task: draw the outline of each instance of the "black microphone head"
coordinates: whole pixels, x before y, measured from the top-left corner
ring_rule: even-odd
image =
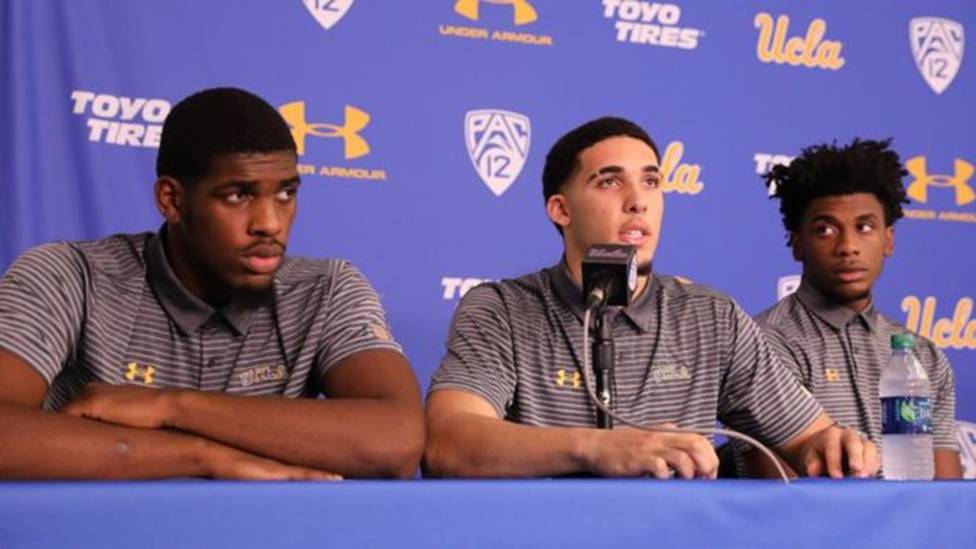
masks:
[[[632,245],[612,244],[597,244],[590,247],[582,263],[583,292],[584,306],[588,308],[600,305],[626,306],[630,303],[637,286],[638,269],[636,248]]]

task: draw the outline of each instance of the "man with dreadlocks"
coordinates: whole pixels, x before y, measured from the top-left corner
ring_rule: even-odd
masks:
[[[879,384],[881,371],[890,354],[890,336],[907,330],[878,312],[872,305],[872,289],[882,270],[884,259],[894,252],[894,223],[903,216],[902,203],[908,203],[901,179],[905,174],[897,154],[889,148],[890,141],[854,140],[849,146],[823,145],[808,147],[789,166],[775,166],[764,178],[780,202],[780,209],[794,259],[803,264],[800,289],[756,317],[785,364],[816,397],[833,420],[865,432],[876,445],[881,443]],[[931,382],[935,478],[960,478],[961,472],[958,443],[955,436],[954,375],[944,354],[930,340],[916,335],[916,353]],[[764,459],[745,460],[761,467]]]

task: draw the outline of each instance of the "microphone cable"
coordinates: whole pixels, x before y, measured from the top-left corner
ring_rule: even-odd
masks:
[[[705,435],[721,435],[742,441],[763,453],[775,466],[784,484],[791,484],[788,475],[773,452],[757,440],[749,436],[730,429],[716,428],[710,428],[704,429],[675,427],[677,428],[643,426],[623,415],[609,409],[600,401],[590,383],[589,366],[589,326],[592,307],[587,307],[584,313],[583,326],[583,362],[581,370],[584,385],[590,399],[596,407],[618,422],[636,429],[651,432],[686,433]]]

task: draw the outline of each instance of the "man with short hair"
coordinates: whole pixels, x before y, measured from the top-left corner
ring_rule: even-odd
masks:
[[[201,91],[176,104],[165,121],[158,156],[155,201],[166,222],[158,233],[119,235],[88,242],[59,242],[32,248],[15,261],[0,282],[0,478],[152,478],[194,476],[235,479],[331,479],[343,477],[412,477],[423,449],[423,418],[418,386],[410,367],[390,333],[378,297],[363,276],[349,262],[285,257],[285,248],[297,208],[298,177],[296,146],[287,124],[271,105],[249,92],[229,87]]]
[[[874,309],[871,290],[882,272],[884,260],[894,252],[895,222],[903,216],[902,203],[908,202],[901,178],[907,174],[889,141],[855,140],[849,145],[824,144],[808,147],[788,166],[776,166],[764,177],[779,202],[793,257],[804,265],[800,289],[756,317],[782,361],[836,421],[864,432],[878,445],[881,441],[879,386],[881,371],[891,354],[891,336],[908,330]],[[961,478],[958,442],[955,435],[955,384],[953,372],[943,352],[926,338],[916,335],[914,352],[928,374],[931,390],[931,414],[936,478]],[[756,453],[745,452],[748,463],[770,474]]]
[[[542,179],[547,213],[562,235],[565,256],[555,266],[517,279],[485,284],[470,290],[459,305],[451,326],[447,351],[428,393],[426,470],[435,476],[502,477],[592,474],[604,476],[715,477],[719,461],[707,437],[687,432],[648,432],[630,429],[596,430],[596,410],[581,384],[582,334],[581,261],[591,245],[605,243],[635,245],[640,266],[635,301],[609,320],[616,348],[616,410],[645,425],[672,424],[686,428],[709,429],[718,419],[775,447],[797,469],[812,475],[842,476],[843,455],[853,476],[872,476],[878,467],[874,446],[849,429],[836,428],[809,394],[783,369],[750,318],[728,296],[649,271],[661,228],[663,205],[658,149],[643,129],[628,120],[607,117],[589,122],[562,136],[548,153]]]

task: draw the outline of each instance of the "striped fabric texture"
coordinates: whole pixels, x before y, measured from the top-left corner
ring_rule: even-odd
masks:
[[[402,350],[392,338],[377,294],[357,269],[345,261],[288,258],[276,275],[270,295],[258,300],[236,300],[217,311],[184,290],[167,263],[159,235],[145,233],[136,235],[117,235],[96,241],[51,243],[34,248],[21,255],[0,281],[0,345],[29,363],[50,385],[43,407],[57,411],[91,381],[165,388],[187,388],[244,395],[275,395],[289,397],[316,397],[320,392],[323,373],[346,357],[370,349]]]
[[[699,285],[678,283],[673,277],[655,274],[639,299],[611,320],[616,349],[616,410],[646,425],[671,422],[683,427],[712,428],[717,420],[775,446],[800,434],[818,415],[822,409],[781,364],[750,317],[730,298]],[[478,395],[493,405],[500,418],[535,426],[596,426],[596,412],[583,389],[580,373],[582,354],[582,323],[581,292],[562,263],[554,267],[513,280],[482,284],[468,292],[459,305],[451,325],[446,354],[434,376],[430,390],[459,389]]]

